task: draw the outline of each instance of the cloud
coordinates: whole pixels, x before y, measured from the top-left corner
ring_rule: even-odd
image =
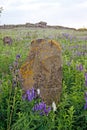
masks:
[[[2,14],[1,20],[2,24],[9,24],[13,23],[16,24],[20,23],[31,22],[35,23],[42,20],[47,22],[48,24],[55,25],[61,25],[65,26],[76,27],[87,26],[86,22],[84,21],[87,21],[87,14],[86,16],[87,8],[87,1],[85,0],[43,0],[45,1],[41,0],[0,0],[0,5],[3,6],[4,10]]]

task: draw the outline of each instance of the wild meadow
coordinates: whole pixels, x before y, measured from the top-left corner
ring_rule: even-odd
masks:
[[[83,30],[84,31],[79,31],[64,29],[55,29],[49,28],[51,29],[35,28],[16,28],[12,29],[1,29],[0,32],[0,130],[87,130],[87,31]],[[18,74],[20,67],[25,61],[29,53],[31,41],[38,38],[53,39],[59,42],[62,48],[62,71],[63,75],[62,82],[62,92],[61,96],[60,101],[57,105],[55,110],[50,106],[48,106],[40,99],[35,96],[35,93],[33,89],[26,92],[25,96],[21,87],[21,83],[19,81],[19,76]],[[2,40],[4,36],[10,36],[13,40],[13,41],[12,45],[4,45]]]

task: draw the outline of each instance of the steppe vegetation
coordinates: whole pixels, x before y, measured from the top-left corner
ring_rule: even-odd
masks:
[[[64,29],[42,28],[28,28],[22,27],[24,28],[4,29],[0,29],[0,130],[87,130],[87,31],[83,30],[78,30],[80,31],[74,30]],[[40,99],[31,98],[27,98],[29,99],[23,97],[23,93],[19,79],[18,72],[20,67],[25,61],[29,53],[31,41],[38,38],[53,39],[57,41],[61,44],[62,50],[62,59],[63,69],[62,90],[61,99],[59,104],[57,105],[57,109],[58,110],[54,111],[50,107],[45,105],[44,103],[40,104],[39,104],[39,108],[37,110],[34,105],[40,103]],[[4,45],[2,40],[4,36],[10,36],[13,40],[13,41],[12,45]],[[47,111],[44,111],[45,106],[46,108]],[[43,105],[41,109],[40,105]]]

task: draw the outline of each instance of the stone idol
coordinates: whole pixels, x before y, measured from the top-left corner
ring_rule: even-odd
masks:
[[[58,103],[59,102],[62,88],[62,63],[61,52],[61,48],[59,43],[53,40],[39,39],[38,39],[31,42],[31,48],[28,56],[25,63],[21,66],[20,71],[20,76],[22,80],[22,85],[24,90],[27,90],[33,87],[40,90],[40,95],[43,101],[49,105],[53,103],[52,102]]]

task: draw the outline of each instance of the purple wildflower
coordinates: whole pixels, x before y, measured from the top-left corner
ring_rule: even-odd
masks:
[[[82,71],[83,69],[83,65],[81,64],[76,66],[77,70]]]
[[[84,99],[85,97],[85,102],[86,102],[84,107],[85,111],[87,108],[87,92],[85,92],[85,96]]]
[[[67,40],[69,38],[69,34],[67,33],[62,33],[63,37],[65,37]]]
[[[87,103],[86,101],[84,108],[85,111],[87,108]]]
[[[87,86],[87,81],[85,81],[85,86]]]
[[[32,101],[36,96],[34,88],[31,89],[26,91],[28,101]]]
[[[87,73],[85,73],[85,79],[87,82]]]
[[[33,110],[36,111],[37,111],[41,110],[46,109],[46,104],[44,102],[40,102],[40,103],[35,105]]]
[[[87,92],[85,92],[85,100],[87,103]]]
[[[49,115],[47,114],[51,111],[51,107],[46,108],[48,109],[44,109],[44,114],[47,115]]]
[[[85,86],[87,86],[87,72],[84,74],[85,78]]]
[[[32,88],[26,91],[26,92],[22,97],[23,100],[26,100],[31,101],[36,98],[36,93],[34,89],[35,88]]]
[[[47,114],[51,111],[51,107],[47,107],[45,103],[44,102],[40,102],[40,103],[35,105],[32,109],[34,111],[39,111],[40,113],[40,115],[49,115]],[[23,94],[22,99],[25,100],[31,101],[37,97],[37,94],[34,88],[32,88],[28,90],[24,93],[26,94]]]
[[[79,70],[82,71],[83,69],[83,65],[81,63],[79,66]]]
[[[39,111],[40,113],[40,115],[49,115],[47,114],[51,111],[51,107],[49,107],[47,108],[46,104],[43,102],[39,102],[41,103],[37,104],[33,107],[33,111]]]
[[[19,59],[20,58],[20,54],[17,54],[16,57],[16,59]]]

